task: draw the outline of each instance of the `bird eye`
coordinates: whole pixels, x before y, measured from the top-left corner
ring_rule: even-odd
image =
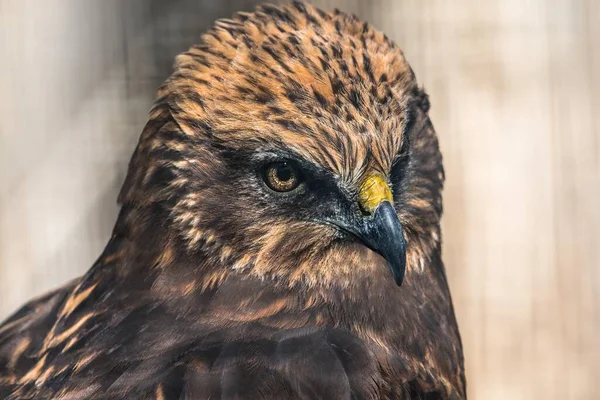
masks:
[[[288,192],[294,190],[301,182],[298,172],[294,167],[287,162],[283,161],[279,162],[272,162],[265,167],[263,179],[269,188],[278,192]]]

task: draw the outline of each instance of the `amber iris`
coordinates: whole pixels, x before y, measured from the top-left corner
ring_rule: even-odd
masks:
[[[295,189],[299,185],[300,181],[298,174],[295,168],[286,162],[273,162],[266,166],[264,174],[264,179],[268,187],[273,190],[279,192],[287,192]]]

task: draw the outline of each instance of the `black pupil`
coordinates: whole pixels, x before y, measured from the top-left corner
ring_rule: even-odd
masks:
[[[280,181],[285,182],[291,180],[293,177],[293,170],[288,165],[284,164],[277,166],[276,171],[277,177]]]

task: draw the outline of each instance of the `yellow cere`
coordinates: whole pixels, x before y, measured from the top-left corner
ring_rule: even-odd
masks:
[[[393,197],[389,186],[384,178],[381,175],[375,174],[373,175],[369,175],[363,182],[359,191],[359,201],[364,210],[371,214],[373,213],[379,204],[387,199],[391,203],[393,203]]]

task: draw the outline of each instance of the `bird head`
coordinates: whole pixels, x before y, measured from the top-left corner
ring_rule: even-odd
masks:
[[[229,20],[220,20],[202,39],[201,43],[177,57],[173,74],[162,87],[132,160],[120,200],[126,209],[148,210],[159,219],[136,217],[150,222],[162,250],[157,264],[172,264],[179,254],[203,267],[211,283],[234,271],[282,281],[291,285],[299,283],[330,285],[349,282],[387,268],[387,277],[400,285],[405,277],[405,268],[417,270],[432,249],[438,247],[443,173],[436,135],[427,116],[428,103],[400,49],[385,36],[357,18],[337,11],[328,14],[299,2],[285,7],[263,6],[252,13],[242,13]]]

